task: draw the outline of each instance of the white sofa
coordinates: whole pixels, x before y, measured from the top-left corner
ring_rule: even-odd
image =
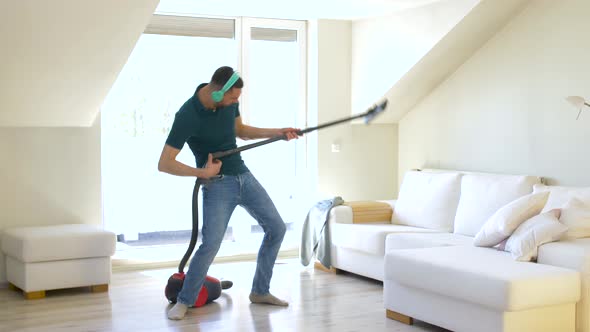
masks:
[[[391,217],[362,224],[355,223],[354,209],[346,205],[333,208],[330,213],[330,227],[332,246],[332,267],[379,280],[384,281],[384,303],[389,317],[409,322],[413,317],[456,331],[590,331],[590,238],[549,243],[539,248],[538,263],[515,262],[509,253],[490,248],[473,247],[474,237],[489,217],[501,207],[534,191],[551,190],[547,206],[559,207],[571,193],[580,193],[590,200],[590,188],[579,191],[573,188],[543,186],[541,177],[529,176],[471,173],[452,171],[426,170],[408,172],[403,179],[398,200],[384,201],[392,206]]]

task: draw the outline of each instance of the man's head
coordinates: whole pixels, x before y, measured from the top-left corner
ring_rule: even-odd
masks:
[[[213,75],[209,84],[214,91],[218,91],[222,90],[224,86],[228,83],[234,74],[234,71],[231,67],[225,66],[217,69]],[[228,89],[223,95],[222,100],[215,103],[220,107],[224,107],[238,102],[238,98],[239,98],[241,94],[241,90],[244,84],[242,79],[239,76],[237,79]]]

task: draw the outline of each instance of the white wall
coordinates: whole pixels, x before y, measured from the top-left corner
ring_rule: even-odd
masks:
[[[401,11],[392,15],[354,21],[352,27],[352,43],[351,96],[353,113],[359,113],[377,101],[443,37],[477,4],[480,0],[455,0],[436,2],[425,6]]]
[[[371,125],[343,124],[318,131],[318,187],[321,194],[328,197],[341,196],[346,200],[388,199],[394,196],[396,190],[397,158],[397,125]],[[321,20],[318,23],[318,120],[319,124],[351,116],[350,100],[352,29],[351,21]],[[340,144],[341,152],[331,152],[332,143]]]
[[[0,126],[31,127],[90,127],[103,101],[156,8],[159,0],[53,0],[49,1],[27,0],[2,1],[0,8],[0,108]]]
[[[3,1],[0,13],[0,133],[0,150],[2,154],[0,165],[0,232],[7,227],[69,223],[102,224],[100,124],[99,108],[158,4],[158,0],[105,1],[75,0],[62,0],[46,1],[22,0],[18,1]],[[6,280],[4,257],[0,253],[0,284]]]
[[[567,95],[580,95],[590,99],[590,21],[587,16],[590,11],[590,2],[586,0],[569,0],[565,1],[535,0],[442,84],[402,119],[399,125],[399,181],[408,169],[419,167],[431,167],[493,172],[532,174],[547,177],[550,183],[568,185],[590,185],[590,109],[584,113],[579,121],[575,121],[577,112],[563,100]]]
[[[456,0],[436,2],[426,6],[401,11],[392,15],[353,21],[320,21],[319,38],[319,119],[320,123],[362,112],[381,99],[392,86],[397,81],[433,47],[440,39],[460,21],[479,0]],[[327,195],[341,195],[347,200],[383,199],[395,197],[397,192],[398,156],[398,124],[374,124],[368,127],[359,124],[347,125],[324,131],[319,134],[319,187],[321,192]],[[332,143],[340,143],[341,153],[330,152]],[[389,112],[395,107],[395,101],[390,99]]]
[[[33,128],[29,127],[13,128],[0,128],[0,151],[2,151],[2,160],[0,166],[0,232],[7,227],[69,223],[101,224],[102,220],[101,216],[100,131],[100,117],[97,117],[93,126],[89,128]],[[0,254],[0,282],[6,281],[4,257]]]

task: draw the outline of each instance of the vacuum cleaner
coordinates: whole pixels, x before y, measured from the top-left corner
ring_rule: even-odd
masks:
[[[173,274],[168,280],[165,290],[165,295],[170,303],[176,303],[178,295],[182,288],[185,277],[184,268],[193,251],[197,241],[198,235],[198,195],[201,185],[207,183],[208,179],[203,179],[197,178],[193,191],[192,204],[192,227],[191,238],[189,246],[178,267],[178,272]],[[199,307],[209,303],[220,297],[222,290],[228,289],[232,287],[233,283],[228,280],[220,280],[207,275],[193,307]],[[298,131],[299,136],[313,131],[360,118],[364,118],[365,125],[370,122],[380,113],[384,111],[387,105],[387,99],[375,105],[365,112],[354,116],[326,123]],[[229,150],[213,153],[211,158],[216,159],[224,157],[267,144],[286,139],[286,134],[275,137]]]
[[[185,277],[184,268],[193,251],[197,241],[198,235],[198,194],[201,184],[206,183],[207,180],[197,178],[193,191],[192,206],[192,227],[191,238],[189,246],[178,267],[178,272],[173,274],[168,280],[165,290],[165,295],[170,303],[177,303],[177,297],[181,290],[184,282]],[[206,276],[204,283],[193,306],[199,307],[209,303],[220,297],[222,290],[231,288],[233,283],[227,279],[222,281],[210,276]]]

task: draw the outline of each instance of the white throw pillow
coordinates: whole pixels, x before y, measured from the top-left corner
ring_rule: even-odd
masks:
[[[453,222],[460,195],[460,183],[461,175],[458,173],[441,173],[414,171],[410,171],[405,174],[400,190],[399,196],[395,206],[392,222],[396,224],[426,228],[447,232],[452,232],[453,228]]]
[[[509,203],[498,210],[488,219],[479,232],[475,235],[474,246],[491,247],[497,245],[512,234],[518,227],[522,223],[541,212],[549,196],[549,192],[543,192],[535,194],[530,194],[519,198]]]
[[[558,221],[559,209],[555,209],[550,211],[537,215],[522,223],[507,240],[504,250],[510,252],[513,258],[518,261],[530,261],[536,259],[538,251],[538,247],[543,244],[559,240],[567,233],[567,227]]]
[[[577,198],[586,204],[590,206],[590,187],[577,187],[555,186],[549,186],[541,184],[535,184],[533,187],[533,193],[536,193],[546,191],[550,192],[549,198],[542,212],[543,213],[550,210],[558,208],[562,208],[569,200],[573,198]]]
[[[561,214],[559,221],[569,228],[566,235],[566,239],[575,239],[579,238],[590,237],[590,205],[585,204],[584,202],[576,198],[571,198],[564,206],[561,210]]]

